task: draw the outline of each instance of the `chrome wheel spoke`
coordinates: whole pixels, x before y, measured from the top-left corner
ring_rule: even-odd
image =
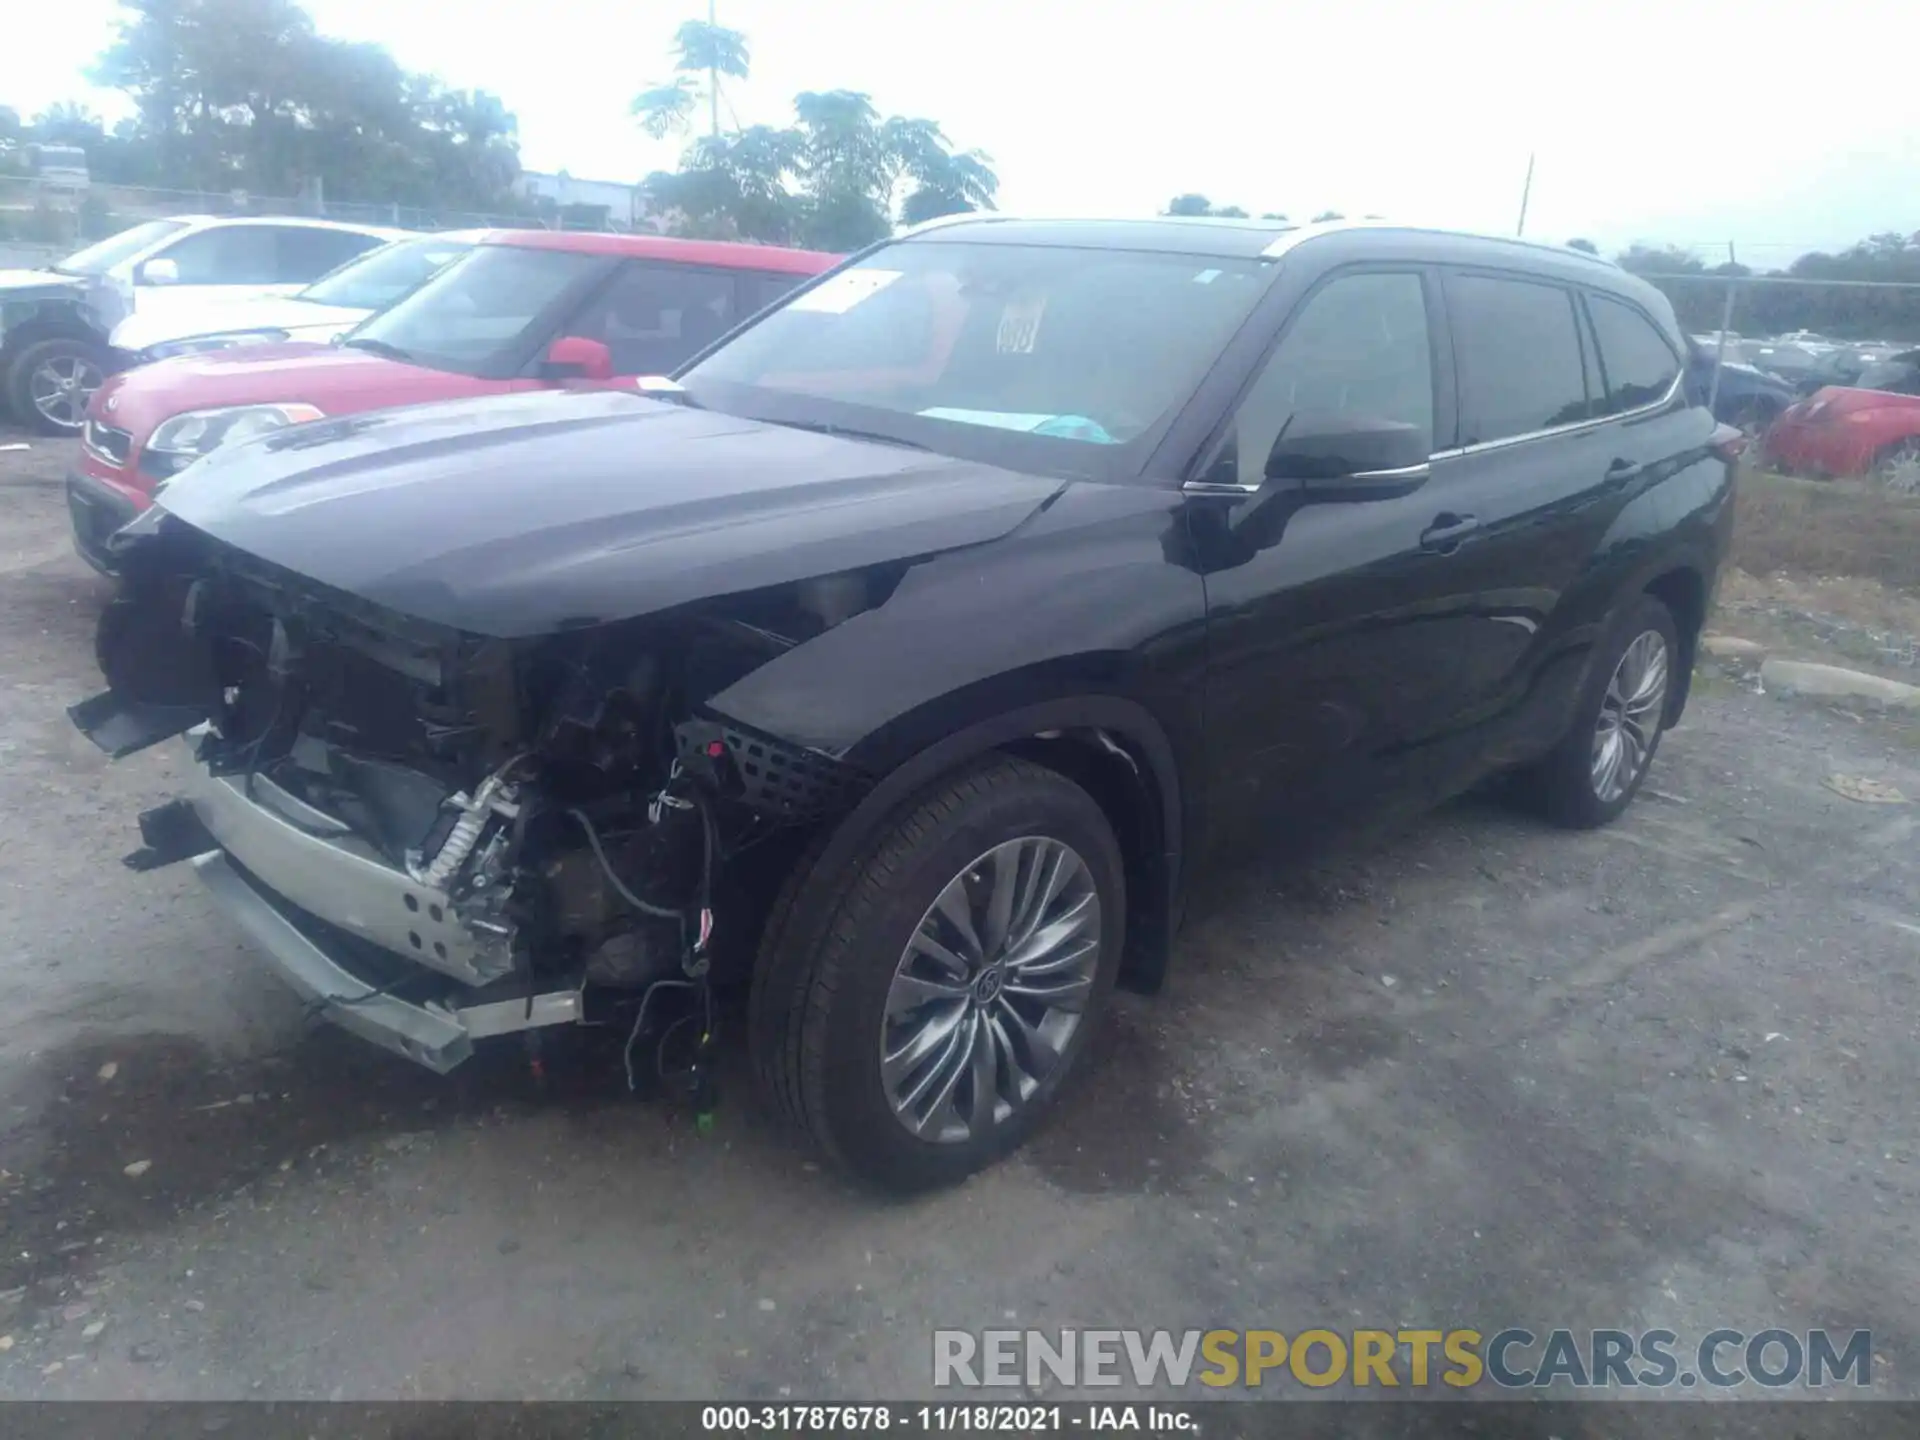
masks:
[[[1590,779],[1597,799],[1607,803],[1617,800],[1638,778],[1657,738],[1665,701],[1669,669],[1668,647],[1661,633],[1648,629],[1635,638],[1625,649],[1604,691],[1594,737]]]
[[[979,965],[984,950],[975,927],[968,887],[969,873],[963,873],[948,884],[936,900],[933,909],[920,927],[923,932],[935,913],[945,920],[958,943],[957,953],[970,971]]]
[[[962,1004],[968,999],[969,989],[965,982],[955,982],[902,972],[896,978],[887,998],[887,1014],[891,1020],[931,1004]]]
[[[881,1079],[897,1118],[916,1136],[938,1143],[957,1143],[985,1133],[1033,1097],[1060,1065],[1094,991],[1101,954],[1102,910],[1091,872],[1072,848],[1047,836],[1011,839],[977,858],[942,889],[903,949],[886,998],[881,1039]]]
[[[902,1043],[883,1057],[883,1072],[890,1084],[903,1086],[902,1103],[909,1103],[923,1093],[926,1077],[940,1068],[939,1064],[927,1065],[928,1060],[937,1053],[948,1053],[968,1014],[964,1009],[957,1007],[943,1015],[931,1016],[912,1028]]]
[[[1039,1025],[1029,1021],[1015,1002],[1003,999],[995,1008],[994,1023],[1006,1040],[1009,1061],[1022,1083],[1023,1091],[1036,1087],[1057,1062],[1060,1054],[1047,1032],[1044,1019]]]
[[[1022,942],[1004,958],[1009,970],[1022,974],[1037,974],[1062,963],[1062,949],[1097,919],[1097,901],[1090,890],[1071,905],[1063,907],[1057,916],[1036,927]]]
[[[969,1101],[966,1120],[969,1131],[977,1133],[989,1128],[996,1117],[998,1094],[998,1065],[996,1037],[984,1014],[976,1012],[972,1015]]]
[[[983,949],[996,952],[1004,945],[1013,919],[1015,902],[1020,886],[1023,847],[1018,844],[998,847],[991,855],[988,896],[980,930]]]

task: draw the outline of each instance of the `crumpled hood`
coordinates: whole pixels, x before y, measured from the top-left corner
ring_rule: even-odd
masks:
[[[990,541],[1011,531],[1061,489],[1061,482],[880,443],[823,435],[642,398],[634,392],[587,391],[503,396],[324,420],[221,449],[168,484],[157,503],[167,512],[242,551],[392,610],[482,634],[510,638],[635,617],[687,602]]]
[[[0,269],[0,296],[10,299],[16,298],[19,292],[45,289],[54,292],[74,293],[85,289],[84,277],[64,275],[48,270]]]
[[[125,315],[128,307],[126,296],[108,278],[63,274],[44,269],[36,270],[0,269],[0,324],[22,312],[30,313],[43,304],[79,304],[88,322],[97,326],[104,332]]]
[[[333,334],[356,323],[369,312],[362,309],[325,305],[290,297],[271,296],[215,300],[178,309],[133,314],[114,329],[110,342],[119,349],[139,351],[164,342],[206,335],[275,330],[309,339],[328,337],[309,333],[319,328]]]

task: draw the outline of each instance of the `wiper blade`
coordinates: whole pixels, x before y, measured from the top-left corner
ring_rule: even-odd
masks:
[[[812,421],[783,419],[769,422],[788,428],[793,428],[831,436],[864,440],[922,451],[927,451],[930,447],[919,442],[894,435],[845,426],[823,421]]]
[[[406,363],[412,363],[413,358],[408,351],[384,341],[366,337],[345,338],[340,342],[343,347],[361,349],[383,357]]]

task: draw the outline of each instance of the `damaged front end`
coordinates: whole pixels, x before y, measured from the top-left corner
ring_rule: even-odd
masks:
[[[124,585],[100,622],[97,656],[109,689],[69,711],[76,725],[115,759],[180,736],[188,752],[185,794],[140,818],[144,847],[126,858],[138,870],[189,860],[213,895],[316,1011],[360,1036],[439,1072],[461,1063],[480,1038],[607,1017],[663,983],[702,986],[724,940],[751,943],[751,851],[774,854],[856,800],[866,781],[839,762],[709,715],[702,702],[832,619],[800,610],[762,614],[735,602],[521,639],[487,638],[393,613],[250,556],[156,509],[116,538]]]

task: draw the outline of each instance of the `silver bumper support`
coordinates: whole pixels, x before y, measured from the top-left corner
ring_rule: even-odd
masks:
[[[366,1040],[442,1074],[470,1057],[473,1040],[537,1027],[578,1022],[582,1017],[581,993],[577,988],[461,1007],[434,1003],[418,1004],[379,992],[347,970],[244,880],[221,851],[211,851],[192,860],[197,874],[219,903],[261,949],[276,972],[302,998],[320,1005],[324,1017]]]
[[[422,883],[390,865],[339,821],[258,775],[248,796],[240,777],[214,777],[198,759],[198,734],[189,734],[188,798],[202,825],[221,847],[193,858],[194,868],[215,899],[241,926],[285,982],[328,1019],[383,1048],[443,1074],[469,1057],[474,1040],[541,1027],[581,1022],[584,1005],[579,987],[461,1005],[458,986],[481,987],[509,972],[510,959],[505,939],[471,931],[456,914],[448,892]],[[382,992],[362,979],[243,877],[241,867],[266,890],[330,924],[448,979],[441,998],[419,1002]]]
[[[444,889],[422,884],[386,862],[336,818],[310,806],[263,776],[253,778],[251,797],[241,776],[213,776],[197,758],[198,733],[187,736],[196,758],[190,760],[188,798],[204,827],[252,876],[292,904],[381,947],[473,986],[483,985],[509,972],[512,963],[504,938],[476,933],[456,916],[452,898]]]

